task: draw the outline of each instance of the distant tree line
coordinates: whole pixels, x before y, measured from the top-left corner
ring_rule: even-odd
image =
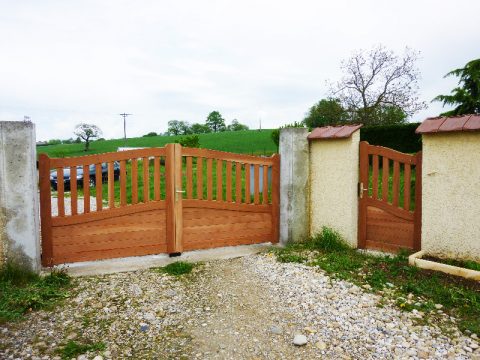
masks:
[[[172,120],[168,122],[168,129],[165,135],[186,135],[197,134],[214,133],[228,131],[236,131],[249,130],[248,126],[240,123],[236,118],[232,120],[231,124],[226,125],[225,121],[221,114],[217,111],[212,111],[208,116],[204,124],[196,123],[190,124],[188,121]],[[148,134],[147,134],[149,136],[153,136]]]

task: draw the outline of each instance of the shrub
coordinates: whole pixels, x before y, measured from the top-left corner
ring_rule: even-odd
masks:
[[[186,147],[196,148],[200,147],[199,135],[193,135],[192,136],[188,136],[175,140],[175,143],[180,143],[181,146]]]
[[[408,153],[415,153],[422,150],[421,135],[414,132],[420,124],[418,123],[406,123],[408,124],[403,124],[383,126],[369,126],[361,128],[360,133],[360,139],[363,141],[367,141],[372,145],[377,145],[391,148],[398,151]]]
[[[142,136],[145,137],[152,137],[157,136],[159,135],[155,132],[150,132]]]

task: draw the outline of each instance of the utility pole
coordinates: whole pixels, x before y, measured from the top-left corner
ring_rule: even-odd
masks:
[[[126,117],[130,115],[131,115],[133,114],[124,113],[120,113],[122,114],[118,114],[123,117],[124,123],[124,143],[126,147]]]

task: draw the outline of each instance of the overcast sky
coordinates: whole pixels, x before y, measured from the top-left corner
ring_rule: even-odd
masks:
[[[444,79],[443,74],[480,56],[480,36],[478,19],[480,4],[479,0],[431,1],[343,1],[278,1],[246,0],[238,1],[100,1],[0,0],[0,120],[22,120],[25,114],[37,125],[37,139],[70,138],[75,124],[82,122],[98,124],[107,138],[123,137],[123,120],[118,114],[125,111],[133,114],[127,121],[127,136],[139,136],[151,131],[165,132],[168,120],[176,119],[203,123],[211,110],[219,110],[228,123],[234,118],[256,129],[260,118],[265,129],[302,119],[309,107],[327,94],[326,80],[336,81],[341,77],[340,62],[356,50],[382,44],[398,53],[407,46],[422,52],[418,65],[421,72],[420,97],[429,103],[429,108],[413,117],[411,121],[419,121],[442,112],[441,104],[429,102],[435,95],[449,92],[456,84],[455,78]]]

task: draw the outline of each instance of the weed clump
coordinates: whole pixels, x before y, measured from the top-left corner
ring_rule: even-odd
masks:
[[[12,263],[8,263],[0,269],[0,323],[3,323],[20,319],[26,312],[41,309],[52,308],[56,302],[68,296],[68,288],[70,284],[70,278],[66,272],[62,270],[54,270],[48,275],[43,277],[21,266]]]
[[[160,268],[160,272],[161,271],[170,275],[177,276],[178,276],[190,273],[193,270],[194,264],[186,262],[179,261],[170,264],[164,267]]]
[[[63,359],[69,359],[74,358],[80,355],[90,351],[92,352],[97,351],[102,351],[106,349],[106,345],[102,342],[93,343],[89,344],[83,344],[70,340],[62,349],[61,347],[60,353]]]

